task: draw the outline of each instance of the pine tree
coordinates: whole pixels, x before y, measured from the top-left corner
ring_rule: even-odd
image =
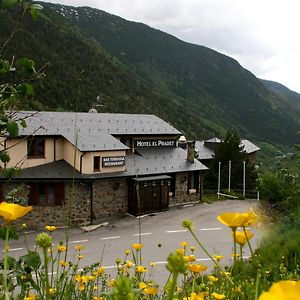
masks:
[[[220,186],[221,190],[227,190],[229,181],[229,161],[231,161],[231,176],[230,185],[231,189],[239,190],[243,190],[243,165],[245,160],[246,188],[247,189],[254,189],[257,176],[254,165],[251,164],[248,158],[247,154],[244,150],[239,137],[235,131],[232,130],[227,132],[225,139],[216,148],[214,156],[209,165],[208,164],[209,169],[205,175],[204,188],[216,190],[218,182],[219,162],[221,162],[221,177]]]

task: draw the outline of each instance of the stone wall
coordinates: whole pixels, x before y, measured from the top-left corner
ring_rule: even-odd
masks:
[[[123,216],[127,213],[128,209],[128,179],[124,178],[117,178],[113,179],[107,179],[95,180],[93,183],[93,220],[95,220],[95,223],[105,221],[111,217]]]
[[[183,172],[181,173],[177,173],[176,175],[175,188],[175,196],[171,196],[169,200],[169,204],[170,206],[177,205],[194,202],[198,202],[200,198],[200,197],[199,193],[195,193],[191,194],[188,191],[188,172]]]
[[[33,230],[43,229],[46,225],[65,226],[66,224],[67,216],[70,216],[70,223],[73,225],[85,225],[89,224],[91,219],[90,212],[90,184],[82,184],[76,183],[74,189],[71,182],[65,182],[65,204],[62,206],[33,206],[33,210],[17,222],[17,227],[21,223],[26,223],[28,229],[35,229]],[[26,185],[23,183],[11,183],[9,184],[4,184],[3,189],[4,195],[13,188]]]

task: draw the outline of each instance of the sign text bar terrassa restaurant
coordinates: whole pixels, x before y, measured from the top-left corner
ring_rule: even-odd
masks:
[[[115,156],[113,157],[103,157],[102,160],[102,166],[105,167],[122,166],[126,165],[125,164],[125,156]]]
[[[175,140],[135,140],[134,143],[135,148],[141,148],[158,147],[175,147],[176,145]]]

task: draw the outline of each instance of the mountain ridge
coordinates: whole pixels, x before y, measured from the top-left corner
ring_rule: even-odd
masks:
[[[10,48],[8,52],[31,57],[39,62],[49,60],[51,65],[48,71],[48,78],[35,88],[39,101],[35,103],[27,103],[25,108],[87,111],[95,102],[95,98],[99,95],[104,105],[102,112],[153,113],[164,119],[183,132],[190,139],[205,139],[216,135],[223,137],[228,129],[236,129],[241,136],[257,142],[264,141],[272,144],[291,145],[297,141],[296,133],[300,126],[299,116],[300,104],[269,89],[249,71],[245,69],[235,60],[206,47],[188,43],[142,23],[132,22],[105,12],[87,7],[76,8],[57,4],[41,3],[44,7],[41,18],[35,23],[27,19],[24,28],[27,41],[21,36],[13,42],[18,43],[19,49]],[[5,31],[0,25],[0,38]],[[83,71],[84,76],[80,79],[79,75]]]

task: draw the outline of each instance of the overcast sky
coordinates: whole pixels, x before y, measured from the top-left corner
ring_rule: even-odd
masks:
[[[75,6],[89,6],[103,10],[130,20],[138,21],[171,34],[185,41],[206,46],[236,59],[244,67],[260,78],[276,81],[283,84],[289,88],[300,93],[300,0],[294,0],[53,0],[48,2],[52,2]]]

